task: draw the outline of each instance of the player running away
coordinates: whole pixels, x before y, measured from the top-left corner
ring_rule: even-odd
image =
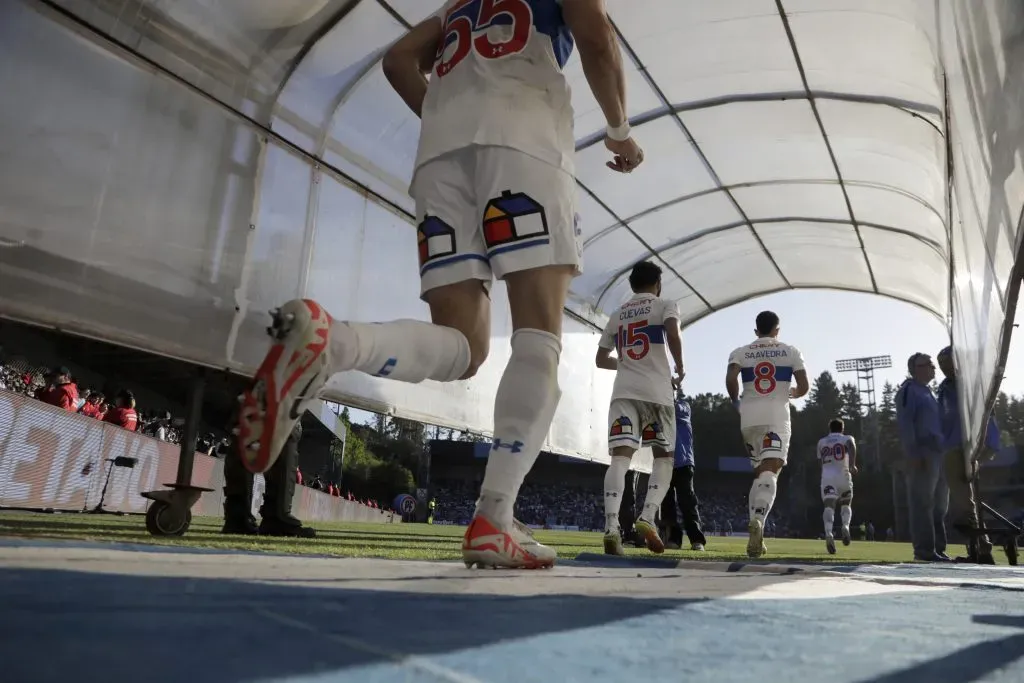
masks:
[[[612,155],[611,170],[628,174],[643,161],[643,153],[632,138],[626,116],[625,79],[620,52],[603,0],[451,0],[391,46],[383,58],[383,72],[400,97],[423,120],[410,193],[415,201],[422,299],[429,305],[432,323],[408,319],[382,323],[336,321],[314,300],[291,300],[274,313],[274,343],[243,400],[239,429],[242,456],[251,471],[268,469],[307,403],[316,398],[331,374],[352,370],[403,382],[451,382],[472,377],[487,357],[490,340],[490,287],[494,276],[506,283],[512,321],[511,356],[497,388],[494,412],[494,437],[474,518],[465,535],[462,554],[467,565],[543,568],[554,564],[556,551],[540,544],[513,519],[513,504],[549,430],[560,396],[557,373],[560,358],[563,308],[571,280],[580,274],[581,246],[577,226],[573,118],[569,85],[562,71],[575,45],[579,48],[584,73],[608,124],[605,145]]]
[[[741,432],[754,469],[754,481],[749,494],[749,537],[747,551],[748,557],[757,558],[768,552],[763,540],[765,521],[775,500],[779,473],[786,463],[791,431],[789,401],[805,395],[809,388],[804,362],[799,350],[778,340],[779,317],[771,311],[763,311],[756,317],[756,337],[752,343],[734,350],[729,357],[726,380],[727,391],[740,415]],[[740,399],[740,378],[743,386],[742,403]],[[791,386],[795,377],[796,387]]]
[[[654,461],[642,512],[635,524],[637,535],[653,553],[663,553],[665,548],[655,524],[655,517],[671,484],[676,434],[674,399],[674,386],[679,386],[684,376],[678,307],[675,302],[661,298],[661,269],[654,263],[640,262],[633,267],[629,280],[634,295],[611,316],[601,337],[596,357],[597,367],[616,371],[608,419],[609,427],[608,440],[611,462],[605,476],[605,499],[606,527],[604,546],[606,554],[623,555],[619,515],[626,474],[633,455],[639,447],[649,446],[653,449]],[[671,372],[666,345],[675,365],[675,378]],[[617,358],[610,357],[614,348]]]
[[[830,421],[829,425],[830,433],[818,441],[818,457],[822,467],[821,478],[821,495],[824,506],[823,517],[825,532],[826,548],[831,555],[837,553],[833,535],[835,506],[837,498],[841,506],[842,543],[847,546],[851,543],[850,525],[852,517],[851,507],[853,491],[852,476],[857,473],[856,462],[857,447],[853,437],[844,433],[845,426],[843,420],[837,418]]]

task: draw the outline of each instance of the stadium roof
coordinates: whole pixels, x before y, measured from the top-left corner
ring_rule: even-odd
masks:
[[[754,295],[795,288],[818,287],[874,293],[921,306],[946,322],[949,310],[949,213],[944,83],[937,46],[934,2],[873,0],[609,0],[608,5],[625,57],[628,82],[628,112],[648,160],[628,177],[604,167],[603,119],[575,53],[566,70],[573,87],[585,272],[573,285],[574,298],[586,309],[608,312],[627,295],[626,273],[636,260],[654,258],[666,269],[665,294],[679,301],[684,324]],[[134,43],[140,53],[225,102],[248,99],[250,117],[408,216],[414,207],[407,193],[420,123],[388,86],[379,63],[386,47],[439,6],[440,0],[193,0],[170,3],[100,0],[90,22],[116,36],[118,27],[129,26],[144,39]]]

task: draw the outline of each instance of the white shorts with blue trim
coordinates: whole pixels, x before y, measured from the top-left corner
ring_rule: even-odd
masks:
[[[492,146],[471,146],[434,159],[424,164],[416,171],[410,191],[416,203],[418,251],[421,280],[421,296],[431,289],[473,279],[484,281],[488,288],[494,276],[501,280],[509,273],[550,265],[572,265],[577,275],[581,274],[582,244],[577,212],[577,187],[573,176],[558,168],[511,148]]]
[[[613,399],[609,409],[609,431],[608,436],[609,454],[617,447],[627,446],[636,450],[642,447],[657,447],[670,453],[674,452],[676,436],[675,411],[673,405],[665,405],[633,399]]]
[[[791,437],[791,425],[760,425],[758,426],[749,426],[741,428],[741,432],[746,445],[752,466],[757,467],[764,459],[779,459],[785,464],[788,457],[788,450]]]

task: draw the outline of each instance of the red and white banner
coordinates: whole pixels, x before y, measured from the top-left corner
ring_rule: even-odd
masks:
[[[103,510],[136,513],[144,513],[149,503],[139,492],[158,490],[175,481],[180,450],[178,446],[125,430],[117,426],[63,410],[20,395],[0,391],[0,507],[81,511],[94,508],[102,501]],[[394,515],[299,485],[296,491],[293,513],[302,520],[385,522],[401,522]],[[196,453],[192,484],[214,490],[204,494],[193,509],[193,514],[219,516],[223,513],[223,461],[204,454]],[[264,486],[263,477],[258,474],[254,487],[254,512],[260,507]],[[113,458],[128,456],[137,460],[134,468],[112,467]]]

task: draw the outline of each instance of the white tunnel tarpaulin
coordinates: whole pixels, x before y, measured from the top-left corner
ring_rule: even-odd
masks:
[[[966,426],[974,436],[1003,369],[1024,195],[1024,6],[1012,0],[729,0],[610,0],[628,73],[629,114],[648,161],[629,177],[604,168],[603,120],[575,55],[566,70],[573,85],[585,274],[574,282],[560,381],[565,393],[548,442],[552,450],[603,460],[605,414],[612,376],[592,366],[598,328],[627,294],[625,275],[636,260],[655,258],[666,270],[665,293],[678,300],[685,325],[751,296],[793,288],[818,287],[875,293],[922,307],[950,326],[963,376]],[[13,0],[0,5],[0,312],[218,367],[252,372],[266,347],[266,309],[296,295],[317,298],[337,317],[364,320],[427,316],[419,300],[409,185],[419,123],[387,85],[378,62],[386,47],[440,4],[435,0]],[[332,380],[332,397],[364,407],[487,433],[492,422],[491,400],[508,351],[508,307],[500,286],[495,289],[495,338],[490,362],[471,383],[404,385],[350,373]]]

